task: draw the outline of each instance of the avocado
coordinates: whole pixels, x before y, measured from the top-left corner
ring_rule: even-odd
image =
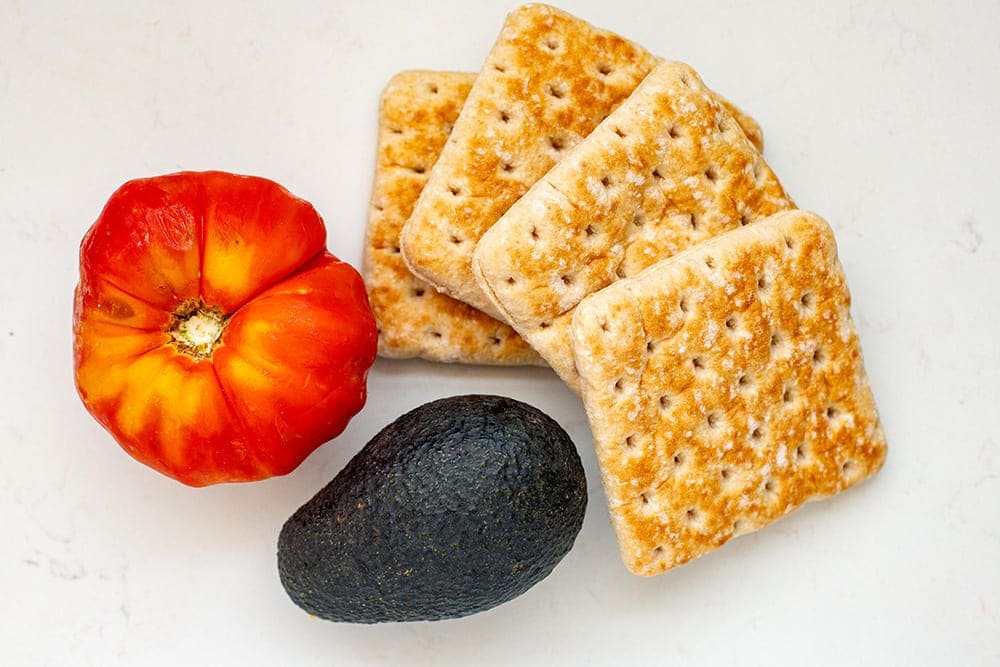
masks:
[[[287,520],[278,540],[278,567],[282,585],[295,603],[314,616],[333,621],[361,623],[432,620],[460,617],[486,610],[518,596],[547,576],[571,548],[582,525],[587,501],[586,480],[581,461],[570,437],[555,421],[536,408],[510,398],[484,395],[465,395],[433,401],[404,414],[369,441],[332,481]]]

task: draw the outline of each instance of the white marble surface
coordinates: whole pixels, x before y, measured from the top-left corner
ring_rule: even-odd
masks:
[[[357,264],[372,173],[377,97],[388,77],[401,68],[477,69],[512,3],[427,0],[423,2],[99,1],[84,3],[0,0],[0,629],[0,665],[393,665],[622,664],[625,655],[635,664],[1000,664],[1000,335],[1000,235],[996,199],[1000,183],[1000,3],[900,1],[881,3],[745,0],[682,2],[566,0],[562,7],[698,69],[709,83],[754,113],[765,128],[768,160],[800,205],[820,211],[834,226],[854,296],[854,311],[891,448],[888,463],[877,479],[651,581],[626,574],[618,559],[581,405],[550,373],[378,361],[370,377],[370,403],[342,437],[321,449],[291,476],[256,484],[191,490],[130,461],[84,411],[72,387],[70,324],[78,242],[112,190],[129,178],[179,170],[215,168],[270,176],[313,202],[328,222],[331,250]],[[539,406],[565,425],[579,446],[590,479],[591,503],[577,545],[552,576],[517,600],[479,616],[439,623],[362,627],[314,621],[288,602],[278,582],[273,551],[281,522],[331,477],[368,438],[403,411],[435,396],[484,391],[508,394]]]

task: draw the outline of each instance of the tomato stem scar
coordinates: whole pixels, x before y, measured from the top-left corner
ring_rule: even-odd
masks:
[[[189,299],[176,309],[166,330],[171,336],[173,345],[181,352],[198,360],[210,357],[216,347],[229,319],[218,307],[206,305],[199,301]]]

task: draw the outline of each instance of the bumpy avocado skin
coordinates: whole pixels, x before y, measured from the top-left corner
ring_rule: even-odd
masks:
[[[524,403],[500,396],[470,395],[435,400],[405,414],[378,433],[328,485],[290,517],[283,527],[278,542],[278,564],[281,581],[292,600],[310,614],[333,621],[363,623],[434,620],[459,617],[485,610],[518,596],[547,576],[572,546],[582,525],[587,501],[586,482],[581,460],[568,434],[549,416]]]

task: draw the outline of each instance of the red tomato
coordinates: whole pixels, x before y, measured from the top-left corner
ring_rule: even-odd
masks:
[[[314,449],[339,434],[366,402],[366,375],[376,356],[376,325],[358,272],[326,251],[325,225],[313,207],[270,180],[218,172],[187,172],[128,182],[115,192],[82,242],[74,311],[75,384],[87,409],[135,459],[191,486],[260,479],[293,471]]]

